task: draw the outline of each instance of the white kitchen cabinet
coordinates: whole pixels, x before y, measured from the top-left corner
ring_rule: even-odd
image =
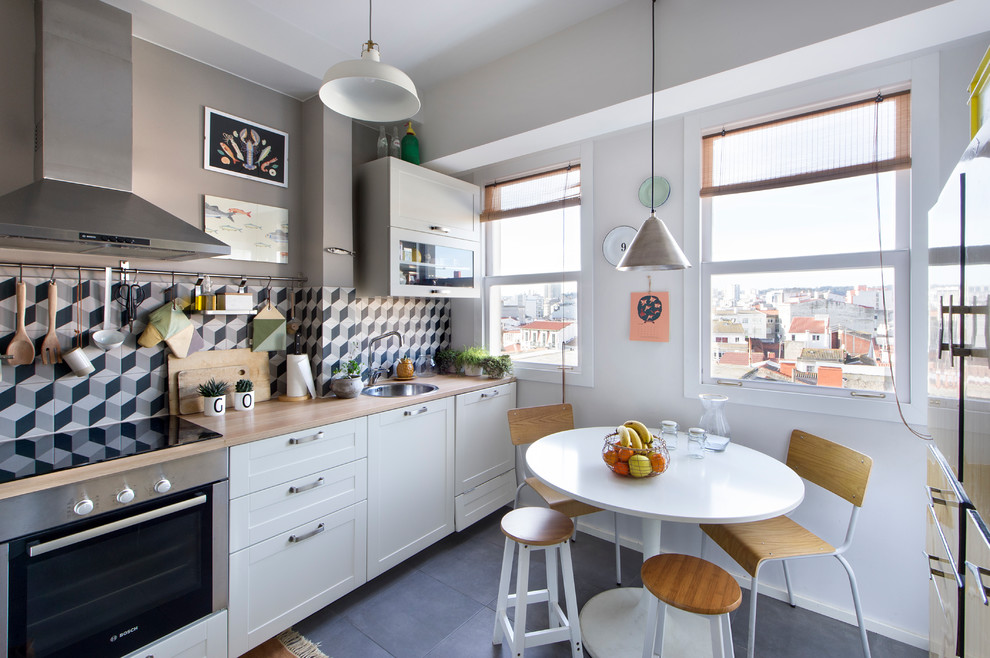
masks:
[[[129,654],[124,658],[225,658],[227,654],[227,611],[221,610],[206,618],[182,628],[154,643]]]
[[[230,658],[239,656],[364,583],[367,578],[367,463],[368,445],[367,418],[357,418],[232,447],[230,451],[230,500],[229,629],[228,649]]]
[[[508,433],[507,411],[516,407],[516,383],[509,383],[456,396],[455,451],[455,528],[459,531],[514,499],[515,477],[514,473],[515,451]]]
[[[454,531],[454,398],[444,398],[368,416],[368,579],[373,578],[417,553]]]
[[[479,187],[394,158],[381,158],[360,167],[357,172],[357,204],[358,230],[356,236],[356,288],[358,296],[476,297],[480,296],[480,192]]]

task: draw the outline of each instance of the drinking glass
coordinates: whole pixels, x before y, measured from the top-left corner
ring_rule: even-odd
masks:
[[[688,428],[688,455],[693,458],[702,460],[705,456],[705,446],[707,435],[706,431],[702,428],[696,427]]]
[[[678,425],[676,421],[670,420],[661,420],[661,432],[660,437],[663,439],[668,450],[673,450],[677,448],[678,440]]]

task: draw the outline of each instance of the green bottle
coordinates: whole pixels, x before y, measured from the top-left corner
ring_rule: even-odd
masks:
[[[413,129],[411,122],[408,122],[406,134],[401,141],[401,159],[416,165],[420,165],[420,156],[418,139]]]

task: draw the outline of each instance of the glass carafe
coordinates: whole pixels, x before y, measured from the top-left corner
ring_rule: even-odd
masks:
[[[730,434],[729,425],[725,415],[724,406],[729,397],[721,394],[700,394],[699,397],[704,407],[704,411],[699,423],[700,427],[706,430],[707,434],[729,438]]]

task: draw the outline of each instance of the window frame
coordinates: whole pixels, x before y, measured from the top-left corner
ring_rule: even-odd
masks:
[[[896,350],[896,386],[904,416],[910,422],[925,423],[925,365],[923,357],[927,337],[915,328],[925,327],[925,291],[927,236],[926,211],[913,210],[928,207],[937,195],[937,185],[932,185],[933,168],[926,164],[928,158],[937,158],[937,140],[919,130],[927,121],[937,121],[938,113],[929,100],[938,97],[937,59],[924,58],[810,83],[802,88],[784,89],[684,117],[685,199],[698,199],[697,204],[685,203],[685,249],[698,264],[685,275],[684,356],[684,394],[692,398],[703,393],[723,393],[742,404],[883,420],[897,420],[899,415],[892,391],[882,399],[853,394],[853,389],[823,390],[819,388],[782,386],[768,382],[739,382],[721,384],[709,377],[711,346],[711,275],[773,271],[802,271],[879,266],[875,252],[736,261],[706,262],[701,256],[710,254],[710,210],[699,196],[701,185],[701,138],[715,126],[751,121],[754,117],[790,114],[803,108],[828,106],[843,98],[862,94],[865,90],[912,88],[911,134],[913,157],[912,168],[895,174],[908,180],[898,179],[896,200],[898,216],[894,249],[885,246],[884,267],[894,270]]]
[[[508,178],[531,171],[545,170],[570,161],[581,164],[580,241],[580,270],[566,272],[490,276],[494,241],[491,233],[496,222],[485,222],[482,227],[482,250],[480,315],[481,323],[475,330],[476,340],[490,348],[499,318],[492,317],[490,299],[493,286],[503,285],[575,282],[577,287],[578,325],[578,367],[567,368],[566,384],[589,387],[594,386],[593,293],[593,265],[594,261],[593,238],[594,217],[593,172],[593,145],[589,143],[579,146],[508,161],[475,172],[474,181],[482,186],[500,178]],[[514,375],[518,380],[554,383],[561,382],[561,367],[556,365],[527,363],[514,363]]]

